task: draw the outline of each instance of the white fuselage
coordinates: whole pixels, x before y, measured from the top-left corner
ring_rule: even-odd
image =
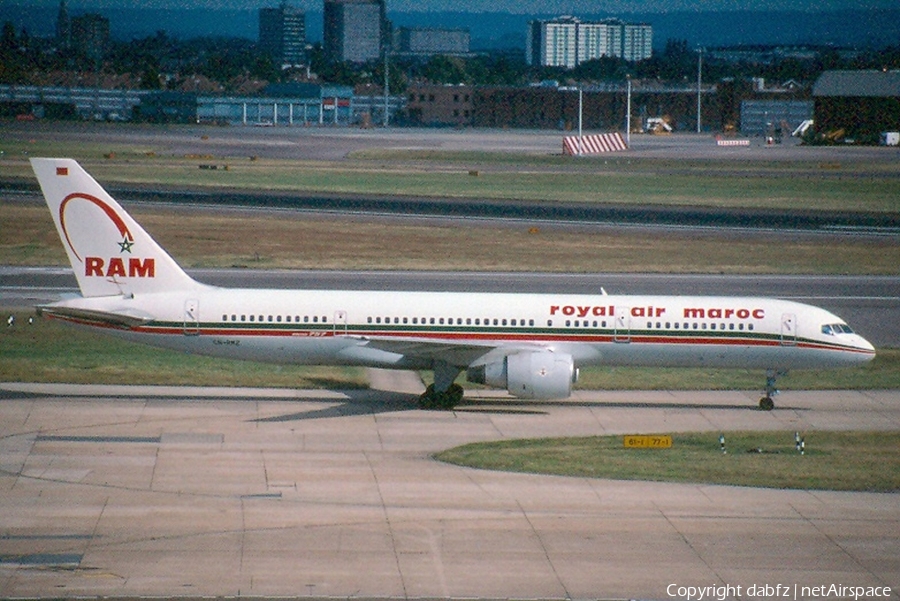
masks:
[[[301,291],[216,288],[199,284],[192,289],[140,295],[68,300],[46,308],[49,313],[73,322],[97,326],[135,341],[202,354],[277,363],[356,365],[428,369],[437,358],[464,367],[495,349],[546,349],[571,355],[576,365],[695,366],[760,368],[784,370],[852,365],[872,359],[873,346],[847,328],[842,320],[821,308],[790,301],[750,297],[718,297],[351,291]],[[100,324],[52,310],[67,307],[146,317],[141,324],[125,327]],[[429,345],[430,352],[418,352],[417,345]]]

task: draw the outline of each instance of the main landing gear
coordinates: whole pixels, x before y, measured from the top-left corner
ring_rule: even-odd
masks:
[[[443,361],[438,361],[433,365],[434,375],[434,383],[429,385],[426,390],[419,398],[419,407],[423,409],[436,410],[451,410],[462,401],[464,393],[463,387],[453,382],[462,370]]]
[[[759,404],[759,408],[765,411],[769,411],[773,410],[775,405],[772,397],[778,394],[779,392],[776,387],[776,380],[778,376],[786,375],[787,372],[783,371],[779,371],[772,369],[768,369],[766,372],[766,381],[765,396],[760,399]]]

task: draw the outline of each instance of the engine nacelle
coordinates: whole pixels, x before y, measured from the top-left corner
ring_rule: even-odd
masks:
[[[505,389],[515,397],[529,399],[557,399],[570,397],[572,385],[577,380],[578,372],[574,365],[573,358],[568,354],[545,351],[530,352],[526,351],[505,356],[502,361],[469,367],[467,371],[467,379],[472,382]]]

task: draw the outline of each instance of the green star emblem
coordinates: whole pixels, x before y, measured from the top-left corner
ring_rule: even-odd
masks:
[[[131,253],[134,242],[126,236],[122,242],[118,243],[120,247],[120,252],[126,252]]]

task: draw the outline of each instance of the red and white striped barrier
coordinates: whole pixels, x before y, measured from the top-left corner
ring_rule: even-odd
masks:
[[[716,139],[717,146],[724,147],[750,146],[750,139]]]
[[[591,154],[622,151],[627,150],[627,146],[621,134],[619,133],[610,133],[608,134],[596,134],[581,136],[568,136],[563,138],[563,153],[567,155],[573,156],[581,154]]]

